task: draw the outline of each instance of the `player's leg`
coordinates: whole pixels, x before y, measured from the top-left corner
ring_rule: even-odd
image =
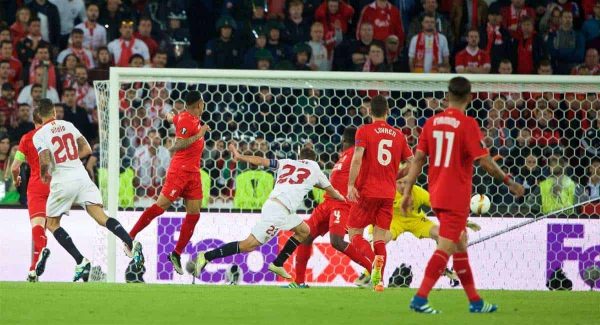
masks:
[[[159,196],[155,204],[154,204],[145,210],[140,217],[129,233],[131,238],[136,238],[137,234],[150,224],[155,218],[163,214],[165,210],[171,206],[173,200],[171,200],[164,195],[167,184],[165,182],[165,186],[163,188],[163,192]]]
[[[173,265],[176,272],[183,275],[183,270],[181,266],[181,255],[189,242],[194,232],[195,227],[200,217],[201,199],[186,199],[185,205],[186,207],[186,215],[182,224],[179,237],[174,251],[169,254],[169,259]]]
[[[475,285],[467,251],[467,236],[465,231],[461,236],[459,243],[457,245],[457,250],[453,255],[453,259],[454,267],[470,303],[470,311],[476,313],[486,313],[495,312],[497,309],[497,305],[491,304],[483,301],[478,294]]]
[[[300,223],[292,228],[291,229],[294,233],[288,240],[278,254],[273,262],[269,264],[269,270],[287,279],[291,279],[292,278],[283,267],[283,265],[287,260],[294,252],[299,245],[310,236],[310,229],[308,225],[300,218],[294,214],[293,217],[296,221],[291,224],[294,224],[300,221]],[[284,226],[280,229],[289,230],[290,226]]]
[[[428,262],[425,271],[425,275],[419,288],[416,294],[411,301],[410,308],[416,312],[436,314],[440,312],[428,306],[428,295],[437,281],[444,272],[450,256],[456,252],[457,247],[462,231],[464,231],[464,223],[461,228],[460,224],[454,215],[445,211],[435,211],[440,221],[440,232],[436,250]]]
[[[107,216],[100,204],[97,204],[93,201],[86,201],[95,203],[91,204],[86,204],[85,208],[88,214],[100,225],[107,228],[109,231],[122,240],[126,247],[131,253],[135,263],[139,265],[143,263],[143,257],[141,244],[131,238],[125,229],[117,219]]]
[[[30,273],[33,273],[37,276],[41,276],[45,269],[45,265],[48,258],[50,254],[50,250],[46,246],[47,242],[47,238],[45,233],[46,225],[46,217],[39,216],[34,218],[30,219],[30,222],[32,229],[33,253],[31,266],[30,267]]]
[[[371,208],[369,202],[364,198],[360,198],[358,203],[355,204],[351,207],[348,220],[348,233],[350,240],[349,247],[352,247],[369,260],[370,265],[374,259],[375,255],[370,243],[363,237],[364,228],[371,224],[370,220]],[[355,262],[359,263],[356,259]],[[369,272],[371,271],[369,267]]]
[[[313,244],[314,239],[311,235],[299,245],[296,251],[295,263],[294,265],[295,275],[294,282],[290,283],[288,287],[293,288],[303,288],[307,287],[305,283],[306,281],[306,274],[307,264],[312,254]],[[312,233],[312,226],[311,231]]]
[[[384,287],[383,284],[383,280],[387,258],[386,241],[386,236],[389,231],[391,222],[393,217],[393,199],[379,199],[377,208],[373,212],[375,215],[375,222],[373,232],[373,246],[375,257],[371,274],[371,283],[373,284],[375,291],[383,291]]]
[[[245,240],[241,241],[236,241],[227,243],[217,248],[210,251],[204,252],[199,253],[194,261],[195,267],[191,275],[198,276],[210,261],[244,252],[249,252],[253,251],[263,244],[251,233]]]
[[[330,236],[330,243],[335,249],[343,253],[358,264],[365,268],[366,270],[370,271],[372,262],[354,246],[344,240],[348,223],[348,220],[350,216],[350,208],[346,206],[342,207],[337,207],[331,210],[329,216],[328,225]]]
[[[84,282],[87,282],[91,266],[90,262],[82,255],[73,242],[73,241],[69,234],[60,225],[61,216],[50,216],[47,218],[46,227],[52,233],[57,241],[74,259],[76,263],[75,274],[73,280],[75,282],[82,278]],[[51,213],[51,210],[47,210]]]

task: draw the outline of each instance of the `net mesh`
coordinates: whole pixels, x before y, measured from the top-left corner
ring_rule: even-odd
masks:
[[[387,122],[402,130],[413,149],[424,121],[447,106],[445,95],[447,81],[407,81],[341,80],[333,78],[306,79],[234,78],[225,77],[197,78],[185,77],[159,78],[143,75],[126,78],[119,84],[119,117],[108,115],[108,81],[96,82],[100,124],[100,169],[107,170],[108,155],[119,153],[120,169],[119,207],[140,210],[152,204],[159,194],[170,160],[168,149],[174,139],[174,127],[164,120],[167,113],[178,113],[184,109],[183,98],[188,90],[200,90],[207,105],[201,120],[213,129],[206,135],[206,147],[202,157],[203,207],[218,212],[240,209],[259,209],[269,193],[253,183],[249,196],[242,176],[249,166],[231,161],[225,145],[234,140],[244,153],[256,153],[269,158],[296,158],[296,153],[303,147],[314,147],[324,171],[330,171],[337,160],[341,147],[341,134],[346,126],[359,126],[369,122],[369,98],[378,93],[388,96],[391,111]],[[490,211],[481,218],[472,218],[484,226],[480,232],[470,235],[475,238],[508,228],[523,217],[537,217],[596,198],[600,171],[598,159],[600,114],[599,84],[553,83],[542,80],[535,83],[473,82],[473,100],[466,113],[478,119],[485,143],[500,166],[526,187],[526,196],[515,200],[503,185],[495,182],[478,167],[475,171],[473,193],[487,194],[492,202]],[[410,235],[403,235],[398,243],[390,243],[401,249],[406,245],[425,245],[426,249],[390,258],[391,263],[411,265],[414,275],[421,274],[433,244],[420,244]],[[339,252],[314,253],[314,259],[335,256],[337,266],[320,270],[322,276],[348,283],[358,276],[360,269]],[[539,243],[547,233],[530,233],[529,225],[508,236],[477,245],[498,251],[503,240],[519,240]],[[573,219],[598,217],[599,207],[593,202],[564,211],[561,216]],[[120,147],[118,151],[108,146],[108,121],[118,117],[120,132]],[[305,207],[308,212],[322,200],[322,194],[315,190],[305,199]],[[502,261],[518,258],[511,251],[509,256],[500,252],[490,259]],[[99,183],[105,197],[107,192],[105,173],[99,172]],[[165,272],[172,272],[171,264],[156,266]],[[422,175],[417,183],[427,189],[426,176]],[[175,211],[183,211],[182,202],[175,202]],[[259,180],[272,185],[272,175]],[[247,272],[241,280],[252,282]],[[395,270],[390,265],[386,279]],[[322,243],[324,251],[333,248]],[[573,236],[567,231],[563,231],[565,236]],[[548,278],[557,278],[553,272]]]

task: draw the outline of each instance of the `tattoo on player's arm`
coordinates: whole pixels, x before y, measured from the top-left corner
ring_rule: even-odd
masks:
[[[79,156],[80,159],[84,158],[90,155],[92,152],[91,148],[85,137],[82,136],[77,139],[77,144],[78,148]]]
[[[50,151],[48,150],[43,150],[39,155],[40,171],[40,175],[41,173],[42,177],[48,173],[50,169],[52,160],[51,159]]]
[[[196,141],[200,138],[200,134],[195,135],[188,138],[176,138],[175,142],[169,150],[172,153],[188,148],[190,146]]]

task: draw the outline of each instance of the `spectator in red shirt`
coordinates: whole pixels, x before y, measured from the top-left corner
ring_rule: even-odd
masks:
[[[468,45],[455,56],[455,68],[457,73],[465,73],[486,74],[490,72],[491,66],[490,58],[487,52],[479,48],[479,43],[480,39],[478,30],[471,30],[468,34],[467,39]]]
[[[364,7],[361,13],[359,21],[357,25],[357,38],[359,38],[359,34],[358,32],[363,22],[368,22],[372,24],[374,29],[374,39],[381,41],[385,41],[388,36],[392,34],[396,35],[400,41],[400,43],[404,43],[405,37],[400,14],[400,11],[386,0],[377,0]]]
[[[22,63],[18,59],[13,56],[13,46],[11,41],[6,40],[0,42],[0,60],[6,60],[10,62],[11,68],[9,74],[9,79],[13,85],[16,85],[15,88],[22,88],[23,82],[21,79],[21,75],[23,68]]]
[[[589,48],[586,52],[585,56],[584,63],[581,64],[573,68],[571,72],[572,75],[600,75],[600,59],[599,54],[597,49],[593,48]],[[583,67],[586,71],[587,69],[587,73],[582,73],[580,72]]]
[[[539,65],[540,60],[547,58],[546,47],[543,38],[534,31],[534,20],[530,17],[526,17],[521,22],[521,32],[519,36],[512,40],[511,46],[513,50],[512,57],[512,61],[516,67],[516,74],[533,74],[535,67]]]
[[[50,43],[47,42],[42,39],[41,26],[40,19],[36,17],[32,17],[30,20],[28,30],[28,35],[20,41],[17,45],[17,51],[19,59],[24,66],[28,68],[35,55],[36,51],[39,46],[44,45],[50,47]]]
[[[16,48],[16,44],[27,35],[28,31],[28,24],[31,17],[31,10],[27,7],[21,7],[17,12],[16,17],[16,21],[10,26],[10,30],[12,38],[13,44]]]
[[[10,84],[9,78],[10,68],[10,62],[7,60],[4,60],[0,61],[0,86],[4,85],[5,84]]]
[[[316,9],[315,16],[315,20],[323,23],[326,29],[331,30],[341,29],[342,33],[346,34],[348,30],[348,26],[354,14],[354,8],[342,0],[326,0]]]
[[[44,44],[40,44],[35,51],[35,55],[29,67],[29,83],[34,83],[36,76],[36,69],[40,66],[44,65],[48,67],[48,76],[47,78],[49,87],[53,88],[57,88],[56,75],[56,70],[54,65],[50,59],[50,49],[48,45]]]
[[[502,17],[497,8],[492,7],[488,13],[487,18],[488,19],[487,24],[479,28],[480,42],[479,47],[487,52],[491,59],[491,67],[492,71],[496,71],[502,58],[508,57],[510,52],[510,34],[502,25]]]
[[[501,8],[501,14],[503,18],[503,26],[508,29],[511,34],[512,38],[517,38],[521,31],[519,23],[526,17],[530,17],[535,19],[536,15],[534,9],[525,5],[525,0],[511,0],[511,5]]]
[[[154,56],[157,51],[159,47],[158,43],[153,39],[151,35],[152,31],[152,22],[151,18],[145,16],[141,17],[138,23],[138,30],[134,33],[134,37],[142,40],[146,44],[148,48],[150,53],[150,57],[154,57]]]

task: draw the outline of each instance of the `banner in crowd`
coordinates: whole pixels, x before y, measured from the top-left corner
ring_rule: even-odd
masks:
[[[590,290],[583,280],[583,270],[593,265],[600,267],[600,220],[546,219],[506,233],[468,248],[477,286],[482,289],[535,290],[546,290],[546,280],[560,267],[572,281],[574,290]],[[166,256],[174,249],[185,214],[167,212],[139,234],[137,239],[143,244],[146,269],[144,280],[150,283],[192,283],[192,275],[178,275]],[[0,281],[24,281],[29,267],[31,252],[31,232],[26,209],[4,209],[0,221]],[[214,261],[208,265],[196,283],[224,283],[226,270],[234,263],[242,270],[241,284],[284,285],[285,281],[279,279],[267,270],[268,263],[272,261],[290,234],[282,232],[279,237],[273,239],[255,251]],[[260,215],[248,213],[202,213],[196,231],[182,257],[182,265],[200,251],[208,250],[230,241],[245,239]],[[327,236],[315,240],[312,257],[309,261],[306,280],[313,285],[350,286],[363,270],[329,245]],[[84,256],[91,260],[93,265],[100,265],[106,272],[106,229],[100,227],[83,211],[77,210],[62,219],[61,223],[69,233]],[[403,234],[395,241],[388,244],[388,261],[385,274],[386,281],[397,266],[403,264],[412,266],[413,278],[411,288],[419,285],[427,262],[435,246],[434,240],[418,239],[409,234]],[[72,281],[75,264],[73,259],[62,249],[48,231],[48,247],[52,250],[42,281]],[[469,231],[470,238],[474,239],[494,233],[521,222],[526,219],[505,217],[501,218],[473,218],[483,229],[476,233]],[[129,260],[123,252],[121,243],[117,243],[117,281],[124,282],[124,273]],[[120,212],[119,218],[126,229],[130,229],[139,216],[140,212]],[[449,281],[442,277],[436,287],[449,288]],[[293,256],[285,266],[293,274]]]

